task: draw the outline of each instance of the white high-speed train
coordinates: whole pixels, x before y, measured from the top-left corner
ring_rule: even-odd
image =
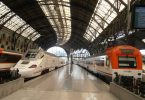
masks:
[[[17,70],[18,68],[19,72],[19,73],[22,77],[27,78],[34,77],[42,74],[42,73],[47,71],[47,72],[58,68],[65,65],[65,64],[64,60],[59,58],[52,54],[44,51],[45,50],[39,49],[31,49],[27,51],[27,52],[21,60],[17,63],[13,69],[13,70]]]

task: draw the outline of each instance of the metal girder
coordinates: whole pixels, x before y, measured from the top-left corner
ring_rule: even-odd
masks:
[[[84,41],[82,37],[82,39],[77,36],[72,37],[74,38],[76,38],[71,41],[68,42],[74,43],[72,42],[76,42],[76,44],[79,44],[83,47],[87,47],[87,42]],[[74,44],[74,46],[75,46],[75,45]]]
[[[26,25],[28,25],[26,23],[24,24],[17,29],[14,33],[16,32],[16,33],[20,30]]]
[[[92,35],[95,36],[93,32],[89,29],[89,32],[91,32]],[[88,36],[89,35],[91,37],[93,37],[89,34],[88,33],[88,32],[86,32]]]
[[[100,44],[106,39],[110,37],[112,35],[113,35],[119,31],[121,31],[123,26],[127,25],[124,23],[126,23],[125,19],[124,21],[121,21],[127,17],[125,16],[126,12],[125,14],[126,10],[123,11],[114,19],[115,20],[111,22],[108,27],[104,30],[103,31],[94,41],[91,45],[90,48],[91,46],[91,50],[95,49],[96,48],[102,48],[99,46],[103,44]],[[98,52],[100,53],[99,54],[102,52],[99,52],[100,50],[97,50],[97,52],[96,51],[92,51],[97,53]],[[105,42],[104,47],[106,47],[106,43]]]
[[[27,29],[30,27],[29,25],[23,29],[19,34],[20,35]]]
[[[99,18],[109,25],[109,23],[105,20],[103,19],[105,18],[103,18],[99,15],[96,13],[93,14],[99,17]]]
[[[38,21],[37,20],[33,22],[34,21],[32,21],[32,25],[30,21],[33,20],[35,18],[35,14],[32,14],[34,16],[32,17],[28,15],[31,15],[31,13],[29,11],[27,16],[27,17],[24,16],[27,12],[26,9],[30,10],[28,9],[29,5],[32,5],[32,7],[35,2],[33,3],[29,2],[29,0],[23,0],[18,2],[18,3],[16,1],[18,0],[16,0],[14,5],[15,5],[17,6],[15,8],[11,6],[10,3],[8,1],[8,0],[7,1],[7,2],[5,1],[7,5],[10,5],[10,7],[11,8],[23,19],[28,23],[29,21],[30,26],[31,26],[35,29],[37,30],[35,31],[39,30],[40,34],[48,34],[46,33],[50,34],[49,32],[50,30],[52,34],[53,31],[51,29],[47,29],[50,27],[47,28],[47,27],[42,28],[44,27],[40,27],[39,29],[39,26],[44,23],[44,25],[46,24],[42,21],[43,22]],[[90,20],[89,16],[90,15],[90,18],[92,14],[94,10],[93,10],[96,4],[95,4],[97,1],[91,1],[91,3],[89,3],[88,2],[89,1],[84,1],[82,0],[80,3],[80,0],[79,1],[77,0],[73,1],[70,1],[71,5],[71,7],[70,5],[72,11],[73,8],[77,10],[80,9],[78,8],[83,9],[79,12],[84,12],[85,10],[85,13],[79,14],[81,15],[77,17],[79,18],[78,19],[83,17],[83,16],[86,18],[82,19],[83,20],[79,22],[72,19],[72,24],[73,22],[74,21],[74,25],[71,26],[73,26],[72,29],[75,30],[75,27],[79,27],[76,29],[79,31],[81,31],[81,29],[83,33],[83,30],[85,31],[85,27],[86,29],[85,25],[88,26],[89,18]],[[21,3],[25,3],[26,6],[28,2],[28,6],[24,7],[23,6],[20,8],[23,8],[23,11],[26,11],[26,13],[25,12],[23,13],[22,14],[20,10],[17,10],[16,9],[17,8],[19,9],[19,5],[17,5],[16,4],[22,4],[21,5],[23,4]],[[55,39],[54,34],[51,35],[53,36],[48,36],[46,40],[49,39],[48,41],[50,42],[52,42],[50,41],[55,42],[54,37]],[[79,38],[78,36],[80,35],[77,35],[79,32],[75,31],[76,32],[72,34],[72,38],[75,35],[77,38],[76,40],[72,39],[70,40],[74,40],[77,44],[78,42],[77,43],[77,39],[80,39]],[[27,36],[30,37],[33,35],[34,37],[33,31],[32,33]],[[73,14],[71,13],[72,16],[77,16],[75,15],[74,11],[75,11],[74,9]],[[84,41],[82,39],[83,43],[82,41],[82,45],[84,45]],[[42,36],[40,40],[42,40],[43,42],[44,38],[43,40]],[[48,42],[45,44],[43,45],[45,45],[44,48],[46,46]],[[81,27],[80,26],[82,25],[82,22],[84,26]],[[86,13],[87,12],[90,13],[89,15],[87,14]],[[44,30],[48,31],[46,32],[42,31]],[[41,20],[40,16],[38,19],[38,20],[40,19]],[[75,25],[77,23],[80,25]],[[89,4],[87,6],[87,2]],[[32,9],[35,8],[34,6]],[[84,34],[82,33],[80,33],[80,34]],[[43,43],[41,44],[42,46],[43,44]],[[92,3],[94,2],[94,4]],[[86,16],[84,15],[86,14]],[[38,23],[40,22],[40,24]],[[52,41],[51,39],[52,37]],[[81,4],[82,3],[84,4]],[[80,30],[79,28],[80,27]],[[49,44],[50,46],[50,43]]]
[[[21,36],[21,35],[26,29],[30,27],[31,26],[28,26],[22,30],[20,34],[19,32],[17,39],[16,37],[16,43],[17,41]]]
[[[83,22],[81,20],[77,19],[73,19],[75,18],[71,19],[74,20],[78,22]],[[87,26],[89,25],[85,22],[83,23]],[[90,27],[97,31],[96,29],[93,28],[95,27],[89,26]],[[72,29],[74,27],[73,25]],[[75,24],[75,26],[76,26],[76,25]],[[83,30],[83,29],[82,28],[82,30]],[[98,31],[98,33],[99,33],[99,32]]]
[[[104,29],[102,25],[94,18],[92,19],[99,25],[102,30]]]
[[[11,15],[8,19],[4,20],[3,18],[4,22],[0,25],[0,31],[2,29],[5,24],[15,16],[17,15],[15,14]],[[1,22],[0,21],[0,23],[1,23]]]
[[[1,16],[0,19],[4,18],[6,16],[10,13],[12,13],[12,11],[8,11],[8,12]]]
[[[34,38],[29,36],[33,35],[36,31],[34,31],[28,35],[27,38],[30,37],[30,39]],[[35,35],[39,35],[37,34],[34,35],[35,38]]]
[[[38,44],[43,48],[44,48],[44,50],[48,49],[48,47],[54,46],[56,42],[53,41],[53,39],[48,40],[50,41],[44,41]]]
[[[53,22],[55,23],[55,25],[57,28],[58,33],[60,33],[60,30],[57,23],[56,20],[53,19]],[[54,17],[53,14],[51,10],[48,6],[46,6],[52,17]],[[45,2],[46,3],[46,2]],[[60,16],[60,15],[59,15]],[[62,20],[61,20],[62,21]],[[61,22],[62,23],[62,22]]]
[[[90,27],[94,29],[96,33],[97,32],[100,34],[97,30],[98,29],[96,29],[91,25],[87,26]],[[97,23],[98,23],[98,22],[97,21]]]
[[[127,7],[127,4],[122,0],[118,0],[126,7]]]
[[[115,11],[118,15],[119,12],[119,8],[118,10],[109,0],[105,0]]]
[[[73,9],[73,7],[80,8],[84,9],[86,11],[91,13],[93,13],[93,10],[96,5],[94,5],[94,7],[93,7],[93,5],[90,4],[87,4],[87,6],[81,5],[82,4],[76,3],[76,2],[73,2],[73,0],[71,0],[70,4],[71,6],[70,6]],[[84,3],[85,1],[83,1]],[[80,0],[81,1],[81,0]],[[88,7],[87,7],[88,6]]]
[[[36,1],[43,4],[39,4],[42,5],[49,5],[47,6],[52,5],[58,5],[56,6],[60,5],[68,7],[71,7],[63,4],[53,3],[49,3],[45,1]],[[64,2],[68,4],[70,3],[68,2],[62,1],[60,2]]]

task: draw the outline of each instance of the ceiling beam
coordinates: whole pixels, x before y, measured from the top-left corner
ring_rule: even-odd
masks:
[[[118,15],[119,12],[119,8],[118,10],[109,0],[105,0],[115,11]],[[114,1],[115,1],[116,0],[114,0]]]

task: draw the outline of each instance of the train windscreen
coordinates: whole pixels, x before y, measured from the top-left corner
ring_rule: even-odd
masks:
[[[136,62],[136,58],[134,57],[129,57],[127,56],[123,57],[125,56],[120,56],[118,60],[119,68],[136,68],[137,67]]]
[[[4,53],[0,55],[0,63],[17,63],[21,58],[21,56],[17,55],[4,54]]]
[[[25,57],[28,58],[35,58],[37,54],[37,52],[33,51],[28,51]]]

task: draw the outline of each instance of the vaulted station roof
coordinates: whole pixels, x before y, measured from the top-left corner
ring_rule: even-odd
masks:
[[[84,48],[94,52],[95,47],[104,42],[109,35],[117,33],[116,32],[118,31],[113,32],[111,28],[112,23],[117,20],[118,16],[125,16],[124,18],[126,17],[126,13],[124,13],[126,9],[128,0],[1,0],[0,3],[0,20],[1,20],[0,24],[0,29],[2,29],[2,27],[7,27],[12,30],[21,35],[39,44],[42,48],[46,49],[50,47],[55,45],[59,45],[65,49],[68,50],[73,49],[75,50],[80,48]],[[117,27],[119,32],[123,32],[121,28],[120,27],[124,22]],[[107,31],[111,29],[112,33],[108,33],[111,31]],[[123,29],[125,26],[124,24]]]
[[[38,2],[38,3],[42,9],[45,14],[45,15],[55,31],[55,32],[57,36],[57,42],[59,45],[63,45],[65,43],[70,39],[71,33],[71,20],[70,5],[70,0],[37,0]]]
[[[31,39],[34,37],[35,38],[35,36],[34,34],[37,33],[39,34],[36,37],[36,39],[33,39],[37,43],[43,48],[46,49],[51,46],[55,45],[57,37],[56,38],[56,34],[53,28],[43,12],[38,3],[36,0],[0,0],[2,1],[0,7],[0,9],[3,9],[7,12],[5,12],[1,19],[2,21],[0,22],[2,22],[0,27],[2,27],[6,25],[8,23],[10,23],[12,27],[13,22],[17,23],[14,26],[17,27],[11,30],[13,30],[19,34],[25,34],[24,31],[24,30],[28,30],[28,28],[31,30],[33,30],[34,28],[35,32],[33,33],[33,32],[29,34],[30,33],[26,33],[29,35],[24,35]],[[6,11],[9,8],[10,10],[11,11]],[[22,21],[22,22],[20,25],[19,22]],[[20,31],[20,33],[18,32],[16,31]],[[31,36],[33,35],[34,35],[32,38]],[[27,27],[28,26],[29,26],[31,27]],[[17,19],[17,22],[16,21]]]

